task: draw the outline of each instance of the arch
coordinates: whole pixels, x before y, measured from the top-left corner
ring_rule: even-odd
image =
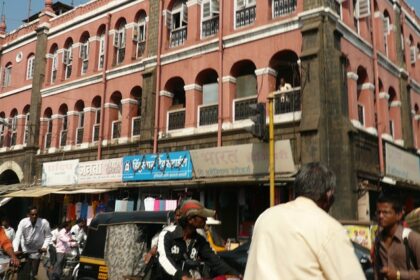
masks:
[[[61,106],[60,104],[59,111],[58,110],[59,114],[63,115],[67,115],[68,109],[68,108],[67,104],[62,104]]]
[[[114,28],[116,29],[120,29],[124,28],[127,22],[125,18],[124,17],[120,17],[116,22]]]
[[[252,61],[248,60],[242,60],[237,62],[233,65],[231,69],[231,73],[236,79],[236,90],[235,92],[236,98],[240,98],[253,96],[257,95],[257,78],[255,73],[256,67]]]
[[[64,47],[65,48],[70,48],[73,44],[73,39],[70,37],[69,37],[65,40]]]
[[[51,108],[49,107],[45,109],[43,115],[44,118],[51,118],[51,117],[53,113]]]
[[[98,36],[99,36],[104,34],[106,30],[106,26],[105,24],[101,24],[98,28],[96,34]]]
[[[19,183],[23,181],[24,179],[24,175],[22,169],[19,164],[14,161],[7,161],[0,165],[0,184],[2,183],[4,179],[3,176],[12,175],[14,175],[9,172],[13,172],[16,176],[18,178],[19,182],[14,182],[11,184],[15,183]]]
[[[14,107],[11,111],[9,116],[12,117],[19,115],[18,114],[18,110],[15,108]]]
[[[138,21],[146,20],[147,14],[145,10],[143,9],[140,10],[136,13],[135,18],[134,17],[135,22],[140,22]]]
[[[81,35],[79,41],[80,42],[87,42],[90,37],[90,35],[88,31],[84,31]]]
[[[115,91],[115,92],[111,94],[110,99],[109,101],[114,104],[118,104],[117,105],[121,103],[122,97],[122,96],[121,92],[117,91]]]
[[[101,107],[101,97],[99,96],[95,96],[92,100],[91,105],[92,107],[99,108]]]
[[[50,48],[49,53],[52,54],[56,53],[58,51],[58,47],[57,43],[53,43]]]
[[[298,55],[294,51],[290,50],[283,50],[274,54],[271,58],[269,62],[269,67],[277,71],[276,88],[278,88],[280,83],[280,78],[284,78],[285,82],[288,83],[294,87],[300,86],[299,59]]]
[[[170,92],[173,94],[172,105],[181,105],[185,106],[185,101],[186,103],[185,96],[185,92],[184,88],[185,84],[184,80],[180,77],[173,77],[167,81],[164,88],[165,90]]]
[[[168,10],[172,10],[178,8],[183,4],[186,4],[187,0],[173,0],[169,2],[168,6]]]
[[[135,86],[135,88],[134,86],[130,92],[130,97],[136,99],[141,99],[142,95],[142,88],[139,86]]]
[[[218,73],[214,69],[210,68],[202,70],[197,76],[196,79],[196,84],[198,84],[202,86],[202,104],[206,105],[207,104],[211,104],[218,103],[219,86],[218,81]]]
[[[419,106],[416,102],[414,106],[414,111],[416,115],[419,114]]]
[[[74,110],[79,112],[83,111],[84,107],[85,107],[84,102],[83,100],[79,100],[75,103]]]
[[[385,9],[383,13],[384,18],[388,18],[389,19],[389,23],[392,24],[391,17],[387,9]]]
[[[202,85],[212,83],[217,83],[218,75],[217,71],[211,68],[207,68],[209,69],[205,69],[198,73],[197,77],[196,75],[195,83],[202,86]]]
[[[397,101],[399,99],[397,94],[394,88],[392,87],[390,87],[388,91],[389,97],[388,101],[389,105],[394,101]]]
[[[413,46],[414,46],[414,40],[412,34],[410,34],[409,37],[410,47]]]

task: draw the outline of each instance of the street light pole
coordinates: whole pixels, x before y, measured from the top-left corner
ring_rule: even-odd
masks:
[[[274,203],[275,193],[275,160],[274,131],[274,92],[270,92],[268,96],[268,100],[269,122],[269,167],[270,187],[269,185],[270,191],[270,207],[272,207],[276,204]]]

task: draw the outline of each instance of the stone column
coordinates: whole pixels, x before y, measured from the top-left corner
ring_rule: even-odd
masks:
[[[62,129],[63,121],[63,117],[65,116],[58,114],[56,114],[51,116],[52,124],[52,129],[51,144],[51,148],[56,148],[60,147],[60,137]]]
[[[104,106],[105,111],[103,115],[103,120],[104,124],[103,129],[103,141],[110,140],[112,139],[112,122],[116,120],[118,120],[118,105],[117,105],[113,103],[105,103]]]
[[[93,130],[93,126],[95,122],[95,120],[96,108],[90,107],[85,107],[83,111],[84,111],[84,128],[82,146],[88,143],[92,142]]]
[[[224,76],[222,79],[223,93],[222,100],[223,98],[222,118],[223,122],[233,122],[234,117],[233,114],[233,100],[235,99],[236,89],[236,78],[235,78],[231,76]]]
[[[76,141],[76,130],[78,126],[79,116],[79,112],[75,111],[68,111],[67,114],[67,120],[68,124],[67,129],[67,139],[66,146],[70,146],[75,145]]]
[[[122,114],[124,117],[122,120],[122,129],[121,134],[122,142],[127,142],[130,138],[131,140],[132,130],[132,119],[138,115],[137,113],[139,108],[138,107],[139,105],[137,100],[130,98],[126,98],[128,99],[123,99],[121,100],[122,106]]]
[[[198,106],[202,104],[202,98],[203,100],[202,91],[202,87],[199,85],[195,84],[191,84],[189,85],[185,85],[184,87],[186,99],[186,109],[185,124],[185,128],[192,127],[197,127],[198,119]]]
[[[276,91],[276,85],[277,71],[269,67],[265,67],[267,68],[262,68],[254,70],[257,77],[257,86],[259,93],[258,98],[258,102],[261,102],[266,103],[267,101],[267,97],[269,93]]]

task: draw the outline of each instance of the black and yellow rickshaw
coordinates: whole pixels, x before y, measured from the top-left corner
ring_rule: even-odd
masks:
[[[97,215],[89,225],[86,244],[80,257],[80,262],[76,279],[82,280],[103,279],[142,279],[135,277],[142,273],[145,266],[144,259],[144,254],[148,252],[151,246],[152,239],[161,231],[164,226],[169,224],[174,212],[166,211],[154,212],[137,211],[133,212],[124,212],[102,213]]]

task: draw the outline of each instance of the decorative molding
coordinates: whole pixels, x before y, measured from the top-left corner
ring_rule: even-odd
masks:
[[[275,77],[277,77],[277,71],[269,67],[264,68],[256,69],[255,72],[256,75],[259,76],[267,74],[271,75]]]
[[[162,90],[159,92],[159,96],[173,98],[174,96],[174,94],[170,92],[165,90]]]
[[[373,91],[375,88],[374,84],[370,83],[365,83],[363,84],[358,86],[358,90],[369,90]]]
[[[401,101],[392,101],[390,105],[390,107],[401,107]]]
[[[130,98],[125,98],[127,99],[122,99],[121,102],[121,104],[131,104],[138,105],[139,103],[136,99]]]
[[[390,97],[390,95],[386,92],[380,92],[379,95],[379,99],[387,99],[387,101]]]
[[[358,75],[356,73],[352,72],[347,72],[347,78],[353,80],[357,81],[358,79]]]
[[[199,0],[188,0],[186,4],[188,8],[194,5],[202,4],[201,3],[201,1]]]
[[[225,83],[232,83],[236,84],[236,78],[232,76],[226,76],[222,77],[222,82]]]
[[[397,139],[393,142],[396,144],[402,147],[404,147],[404,140],[402,139]]]
[[[91,112],[97,112],[95,111],[99,108],[91,107],[86,107],[82,110],[86,113]]]
[[[185,91],[195,90],[198,91],[202,91],[202,86],[201,86],[197,84],[188,84],[190,85],[185,85],[184,88]]]
[[[54,114],[51,116],[51,120],[61,119],[64,118],[64,115],[58,114]]]
[[[75,116],[79,115],[80,112],[78,111],[68,111],[67,114],[67,116]]]
[[[393,138],[392,135],[391,135],[387,133],[382,133],[381,135],[382,139],[387,140],[391,142],[393,142]]]
[[[420,114],[416,114],[414,118],[417,122],[418,121],[420,120]]]
[[[104,106],[104,108],[119,109],[119,106],[117,104],[111,103],[105,103]]]

